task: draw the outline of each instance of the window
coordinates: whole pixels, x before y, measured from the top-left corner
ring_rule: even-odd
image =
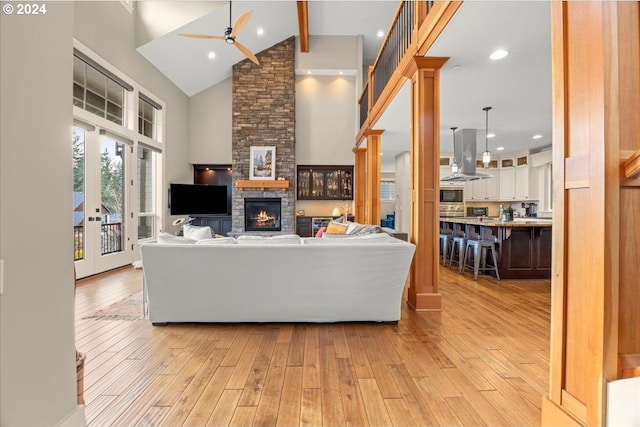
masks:
[[[155,153],[150,149],[140,145],[138,147],[137,165],[138,183],[138,239],[140,240],[154,237],[155,217],[155,199],[154,176]]]
[[[141,93],[140,92],[138,112],[138,132],[142,135],[149,137],[147,138],[155,139],[156,129],[156,119],[157,113],[162,107],[148,97]]]
[[[120,125],[126,125],[124,120],[125,108],[125,90],[133,90],[131,86],[114,75],[79,51],[74,51],[73,80],[73,105]]]
[[[380,201],[396,201],[395,181],[381,181],[380,188]]]

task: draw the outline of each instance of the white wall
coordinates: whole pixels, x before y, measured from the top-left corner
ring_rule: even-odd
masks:
[[[74,37],[139,84],[166,103],[165,121],[164,162],[165,170],[162,206],[165,214],[164,230],[170,225],[172,219],[169,215],[167,199],[167,190],[169,182],[192,182],[193,174],[189,159],[188,136],[189,113],[188,108],[189,98],[135,50],[136,42],[135,33],[136,19],[135,14],[129,13],[118,1],[96,1],[94,2],[75,2]],[[138,2],[134,2],[136,8]]]
[[[353,101],[355,94],[355,78],[344,76],[298,76],[296,80],[296,163],[303,165],[307,164],[324,165],[354,165],[354,154],[352,150],[355,143],[355,107]]]
[[[232,164],[232,79],[229,78],[191,97],[189,101],[189,159],[192,164]]]
[[[0,426],[53,426],[78,413],[76,398],[74,315],[73,242],[71,215],[72,201],[71,135],[72,121],[72,39],[74,4],[70,2],[46,2],[46,15],[34,16],[0,15],[0,90],[2,94],[0,106],[0,256],[4,261],[4,292],[0,297]],[[84,416],[82,411],[74,420],[84,422]]]
[[[404,152],[396,156],[395,172],[396,188],[397,197],[396,204],[395,231],[402,232],[410,233],[411,221],[411,159],[410,152]]]

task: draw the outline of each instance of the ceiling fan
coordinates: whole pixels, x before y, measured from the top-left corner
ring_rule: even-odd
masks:
[[[248,22],[252,14],[252,10],[247,12],[238,17],[233,27],[231,26],[232,18],[232,10],[231,6],[232,2],[230,0],[229,5],[229,26],[225,29],[224,36],[219,36],[200,34],[177,34],[181,36],[200,39],[206,39],[223,40],[227,43],[233,45],[249,59],[259,66],[259,62],[255,55],[247,48],[236,40],[238,34]]]

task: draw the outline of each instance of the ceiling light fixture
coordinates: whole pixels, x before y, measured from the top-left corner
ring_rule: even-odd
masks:
[[[216,56],[215,52],[211,51],[208,54],[208,58],[210,59],[214,59]]]
[[[489,138],[493,138],[497,135],[494,133],[488,133],[487,136]]]
[[[534,139],[541,139],[542,137],[542,135],[538,134],[535,135],[531,138]]]
[[[488,167],[491,160],[491,154],[488,149],[488,117],[489,111],[493,108],[489,106],[483,108],[483,111],[485,111],[486,115],[485,140],[485,150],[482,155],[482,161],[486,170]]]
[[[488,57],[492,60],[498,60],[503,58],[507,56],[510,53],[506,50],[502,49],[498,49],[491,53],[492,54]]]
[[[377,33],[377,37],[382,38],[384,35],[384,31],[380,30]]]
[[[459,167],[457,161],[456,163],[456,158],[455,153],[456,155],[455,135],[455,131],[458,127],[451,127],[453,139],[453,149],[454,153],[453,162],[451,166],[451,171],[453,175],[457,175],[459,171]]]
[[[496,147],[496,151],[503,151],[504,149],[504,147],[502,146],[498,146],[500,147]]]
[[[257,29],[257,34],[258,36],[262,36],[264,33],[264,29],[260,27],[260,28]]]

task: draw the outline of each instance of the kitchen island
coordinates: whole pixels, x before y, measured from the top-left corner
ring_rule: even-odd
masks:
[[[501,222],[497,218],[479,217],[440,217],[440,229],[451,230],[457,235],[464,233],[468,238],[475,239],[481,238],[495,241],[498,254],[498,268],[502,279],[551,279],[551,239],[552,223],[551,219],[533,218],[518,218],[513,221]]]

